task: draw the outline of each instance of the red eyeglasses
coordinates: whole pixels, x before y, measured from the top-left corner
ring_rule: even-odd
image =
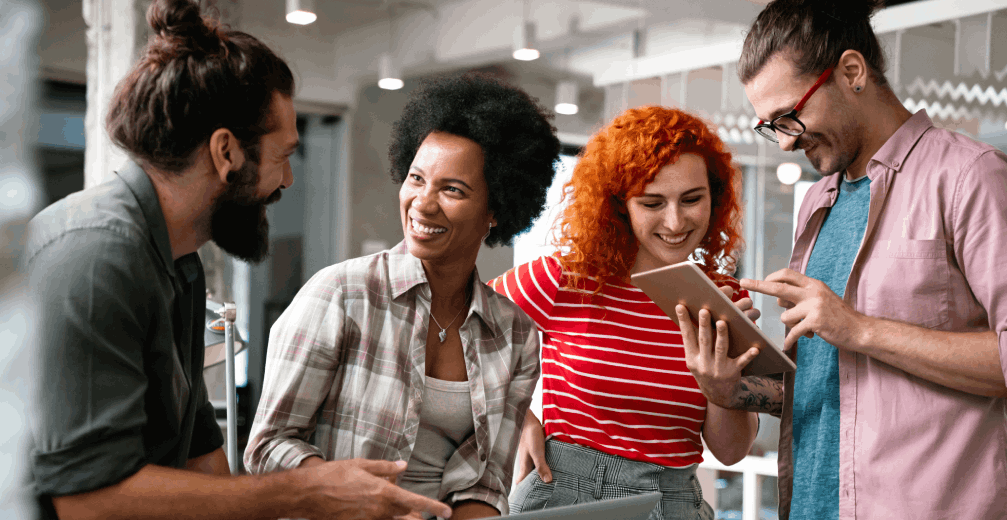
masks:
[[[829,79],[833,71],[833,67],[826,69],[811,88],[791,111],[777,117],[770,122],[759,121],[754,130],[764,137],[775,143],[780,142],[776,133],[782,133],[794,137],[802,135],[806,130],[806,126],[798,119],[796,115],[802,108],[815,91]]]

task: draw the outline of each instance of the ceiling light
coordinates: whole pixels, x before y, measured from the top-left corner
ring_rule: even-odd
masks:
[[[540,58],[540,52],[536,49],[535,26],[533,22],[522,22],[515,29],[514,37],[513,58],[522,61],[531,61]]]
[[[397,90],[403,88],[404,83],[401,78],[401,74],[395,66],[392,57],[390,53],[382,53],[379,57],[378,68],[379,66],[379,77],[378,86],[383,89],[388,90]]]
[[[286,0],[286,20],[290,23],[300,25],[307,25],[313,23],[317,18],[314,8],[314,0]]]
[[[777,176],[780,182],[786,185],[793,185],[802,177],[802,169],[800,165],[796,163],[787,163],[781,163],[777,169]]]
[[[577,114],[578,108],[577,104],[579,91],[577,82],[572,81],[562,81],[557,85],[555,110],[558,114],[569,115]]]

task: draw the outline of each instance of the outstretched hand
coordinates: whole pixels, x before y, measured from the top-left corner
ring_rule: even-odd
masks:
[[[396,518],[417,519],[417,513],[426,513],[448,518],[453,514],[451,508],[441,502],[404,490],[393,483],[398,475],[405,469],[406,463],[402,461],[396,462],[358,459],[315,464],[301,469],[305,490],[309,492],[309,498],[302,515],[311,519],[338,518],[342,520],[380,520]]]

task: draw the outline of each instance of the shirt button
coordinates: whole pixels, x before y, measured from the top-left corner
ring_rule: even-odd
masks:
[[[480,461],[482,462],[486,462],[487,458],[487,455],[484,453],[483,452],[480,456]]]

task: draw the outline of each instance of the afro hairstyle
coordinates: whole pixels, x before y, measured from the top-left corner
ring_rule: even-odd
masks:
[[[389,153],[392,177],[396,183],[403,183],[420,144],[431,132],[443,132],[470,139],[480,145],[484,155],[484,174],[488,188],[489,207],[497,222],[484,242],[489,246],[511,244],[513,237],[527,230],[543,210],[548,189],[554,178],[554,165],[558,158],[561,145],[550,122],[553,116],[524,91],[487,74],[467,73],[459,75],[440,76],[427,80],[411,94],[400,118],[394,125]]]

